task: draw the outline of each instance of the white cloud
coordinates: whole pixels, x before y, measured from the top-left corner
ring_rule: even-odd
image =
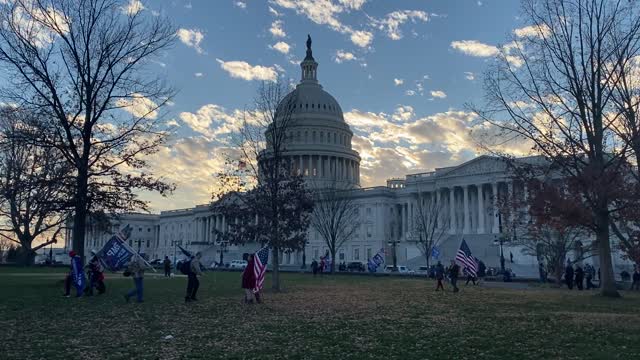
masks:
[[[269,7],[269,12],[273,15],[277,17],[280,17],[282,14],[278,12],[278,11],[274,9],[270,6]]]
[[[407,90],[405,93],[405,95],[410,96],[415,96],[416,94],[417,93],[413,90]]]
[[[404,80],[402,79],[394,78],[394,84],[395,86],[399,86],[403,84],[404,84]]]
[[[206,104],[198,109],[195,113],[187,112],[181,112],[178,117],[194,131],[212,140],[220,142],[225,142],[221,135],[227,135],[237,131],[240,127],[242,123],[243,115],[242,111],[236,110],[228,112],[224,107],[214,104]]]
[[[356,45],[360,47],[366,47],[371,43],[373,39],[373,35],[371,32],[365,31],[354,31],[353,33],[352,31],[350,38],[352,42]]]
[[[367,0],[338,0],[342,5],[348,8],[356,10],[362,9],[361,8]]]
[[[204,74],[200,72],[198,72],[193,75],[196,77],[200,77],[204,76]]]
[[[398,122],[405,122],[409,120],[415,115],[413,107],[406,105],[405,106],[401,106],[397,107],[393,115],[392,114],[392,119]]]
[[[467,80],[471,80],[471,81],[475,79],[475,74],[472,72],[464,72],[465,76],[465,77]]]
[[[270,28],[269,30],[273,36],[277,38],[281,38],[286,36],[286,32],[282,29],[283,21],[281,20],[277,20],[272,23]]]
[[[550,29],[545,25],[541,26],[531,25],[522,28],[514,29],[513,32],[516,36],[520,38],[527,37],[548,37],[550,34]]]
[[[241,1],[237,1],[233,3],[235,4],[234,5],[242,9],[246,9],[246,5],[247,6],[245,2]]]
[[[181,42],[190,47],[194,48],[199,54],[203,54],[204,52],[200,45],[201,41],[204,39],[204,35],[201,31],[193,29],[186,29],[182,28],[177,31],[177,35]]]
[[[191,3],[188,3],[184,5],[185,8],[191,10],[193,7]]]
[[[353,0],[347,0],[335,3],[331,0],[271,0],[272,3],[286,9],[293,10],[298,14],[302,14],[315,23],[319,25],[325,25],[337,32],[350,35],[350,38],[353,43],[361,47],[367,47],[371,42],[373,38],[373,34],[367,31],[361,30],[355,30],[349,26],[342,23],[336,16],[346,11],[359,9],[365,1]]]
[[[415,23],[418,21],[426,22],[430,19],[426,12],[417,10],[402,10],[400,11],[395,11],[386,15],[383,19],[377,19],[371,18],[373,24],[379,29],[385,32],[390,39],[397,40],[401,39],[403,36],[399,26],[408,21]]]
[[[138,93],[133,93],[130,99],[120,99],[116,102],[116,106],[120,107],[134,116],[140,118],[156,119],[158,115],[158,105],[153,101],[149,99],[143,95]]]
[[[465,54],[478,57],[488,57],[495,56],[499,53],[499,49],[497,47],[479,42],[476,40],[463,40],[461,41],[455,41],[451,42],[450,46],[454,49],[460,51]]]
[[[134,15],[141,11],[145,9],[145,8],[142,2],[138,0],[130,0],[128,4],[123,9],[126,14],[130,15]]]
[[[445,98],[447,97],[446,93],[440,90],[435,90],[430,92],[431,96],[435,97],[436,98]]]
[[[281,42],[278,42],[272,46],[271,47],[276,50],[284,54],[288,54],[290,50],[290,45],[285,42],[279,41]]]
[[[220,59],[216,59],[222,69],[229,73],[233,77],[243,79],[248,81],[255,80],[262,80],[275,81],[277,77],[277,73],[274,67],[267,67],[259,65],[253,66],[244,61],[228,61],[226,62]]]
[[[334,58],[335,62],[337,63],[341,63],[347,61],[357,60],[357,59],[353,53],[344,51],[345,50],[337,50],[336,54]]]

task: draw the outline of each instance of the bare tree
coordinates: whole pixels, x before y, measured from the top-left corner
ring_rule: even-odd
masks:
[[[601,1],[597,0],[523,0],[524,17],[530,24],[531,31],[516,38],[503,49],[494,68],[487,72],[485,80],[487,108],[475,110],[480,118],[500,128],[504,134],[519,140],[526,139],[533,144],[533,151],[542,155],[559,169],[562,175],[574,184],[591,214],[582,226],[590,228],[596,236],[602,279],[601,295],[617,297],[611,256],[610,229],[612,214],[617,211],[612,200],[618,196],[619,189],[611,186],[611,182],[619,183],[624,175],[620,170],[627,159],[626,148],[615,135],[613,127],[619,116],[613,99],[621,68],[629,62],[629,57],[638,54],[640,19],[637,2],[622,0]]]
[[[447,235],[447,231],[449,228],[450,220],[449,213],[445,210],[444,201],[438,202],[434,196],[425,196],[423,192],[418,191],[416,204],[415,227],[414,231],[417,236],[417,240],[421,251],[425,257],[427,268],[430,264],[430,260],[433,251]]]
[[[314,205],[313,212],[311,216],[311,226],[321,235],[325,242],[331,255],[331,273],[335,272],[335,264],[336,254],[343,244],[354,236],[358,230],[360,225],[360,220],[359,207],[353,196],[353,187],[348,185],[342,185],[335,181],[331,185],[326,187],[316,186],[313,192]]]
[[[221,208],[225,215],[238,221],[231,222],[228,236],[232,242],[240,243],[255,242],[268,243],[272,250],[272,288],[278,292],[281,288],[279,273],[280,252],[294,251],[303,248],[309,223],[309,218],[313,205],[311,195],[306,188],[301,174],[295,172],[286,151],[290,139],[288,135],[295,123],[295,93],[288,93],[288,85],[279,80],[275,82],[263,82],[258,90],[253,109],[245,111],[236,140],[238,159],[230,162],[237,165],[237,169],[232,169],[226,174],[220,175],[222,192],[214,195],[214,199],[224,199],[228,191],[239,194],[232,200],[213,205]]]
[[[72,187],[73,223],[73,247],[79,254],[84,255],[85,226],[88,214],[94,209],[146,209],[146,203],[138,199],[134,189],[157,191],[164,195],[173,187],[156,178],[146,170],[147,166],[144,156],[154,153],[165,140],[167,134],[158,127],[159,110],[169,99],[174,92],[144,69],[148,61],[170,46],[174,40],[175,30],[166,18],[146,16],[144,10],[127,7],[124,0],[14,0],[0,4],[0,62],[9,74],[9,81],[2,94],[5,101],[38,112],[49,120],[31,134],[32,141],[45,148],[58,149],[74,170],[75,176]]]
[[[68,181],[71,174],[71,168],[58,151],[43,148],[24,142],[20,136],[21,127],[25,126],[25,117],[30,117],[23,110],[12,108],[4,108],[0,114],[0,237],[20,245],[23,263],[27,265],[31,264],[37,250],[57,241],[57,237],[68,217]],[[38,246],[34,246],[34,240],[47,236],[49,240],[41,242]]]

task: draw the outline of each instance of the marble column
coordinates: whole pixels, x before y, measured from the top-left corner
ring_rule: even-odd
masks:
[[[530,207],[528,201],[528,189],[526,181],[524,184],[523,182],[523,198],[525,205],[525,221],[528,222],[530,217],[529,216]]]
[[[455,189],[456,188],[453,187],[449,188],[449,200],[450,222],[450,233],[454,235],[456,227],[455,204]]]
[[[499,233],[499,220],[498,199],[498,183],[496,182],[497,183],[492,183],[493,205],[493,220],[492,233],[496,234]]]
[[[464,185],[466,186],[463,186],[463,193],[464,199],[463,197],[464,215],[464,233],[466,234],[470,233],[470,215],[469,202],[469,198],[468,185]]]
[[[438,214],[438,218],[436,219],[437,223],[437,227],[438,229],[442,228],[443,224],[442,223],[442,216],[443,216],[442,212],[444,208],[442,207],[441,202],[442,201],[440,191],[437,187],[435,190],[436,196],[436,209],[438,209],[437,216]]]
[[[484,206],[483,191],[483,187],[482,183],[475,186],[477,186],[478,200],[478,220],[477,233],[479,234],[483,234],[484,232],[484,219],[485,211]]]
[[[303,156],[301,155],[299,155],[299,164],[298,173],[299,175],[303,175]]]

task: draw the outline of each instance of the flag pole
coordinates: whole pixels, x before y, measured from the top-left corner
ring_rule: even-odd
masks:
[[[140,257],[146,265],[150,268],[155,272],[157,272],[157,270],[149,263],[142,257],[141,257],[137,251],[133,250],[133,249],[126,241],[122,241],[122,244],[130,251],[136,256]]]

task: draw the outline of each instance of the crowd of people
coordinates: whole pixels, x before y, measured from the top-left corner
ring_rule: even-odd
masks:
[[[86,276],[81,265],[81,257],[73,251],[69,251],[70,269],[65,277],[64,286],[64,297],[70,297],[72,285],[76,290],[76,297],[92,296],[95,288],[100,296],[106,292],[104,269],[103,265],[96,251],[91,251],[91,259],[83,269],[87,271]],[[135,253],[124,267],[123,276],[132,278],[134,287],[124,294],[125,302],[129,303],[133,297],[139,303],[144,302],[144,277],[146,269],[152,267],[139,254]],[[200,284],[198,277],[202,277],[201,253],[199,252],[189,258],[177,264],[176,270],[187,276],[187,284],[185,298],[186,303],[197,301],[197,295]],[[261,303],[262,300],[254,271],[254,254],[245,254],[245,259],[249,262],[242,274],[241,287],[244,291],[244,300],[245,304]],[[162,263],[165,277],[172,277],[172,264],[166,255]]]

